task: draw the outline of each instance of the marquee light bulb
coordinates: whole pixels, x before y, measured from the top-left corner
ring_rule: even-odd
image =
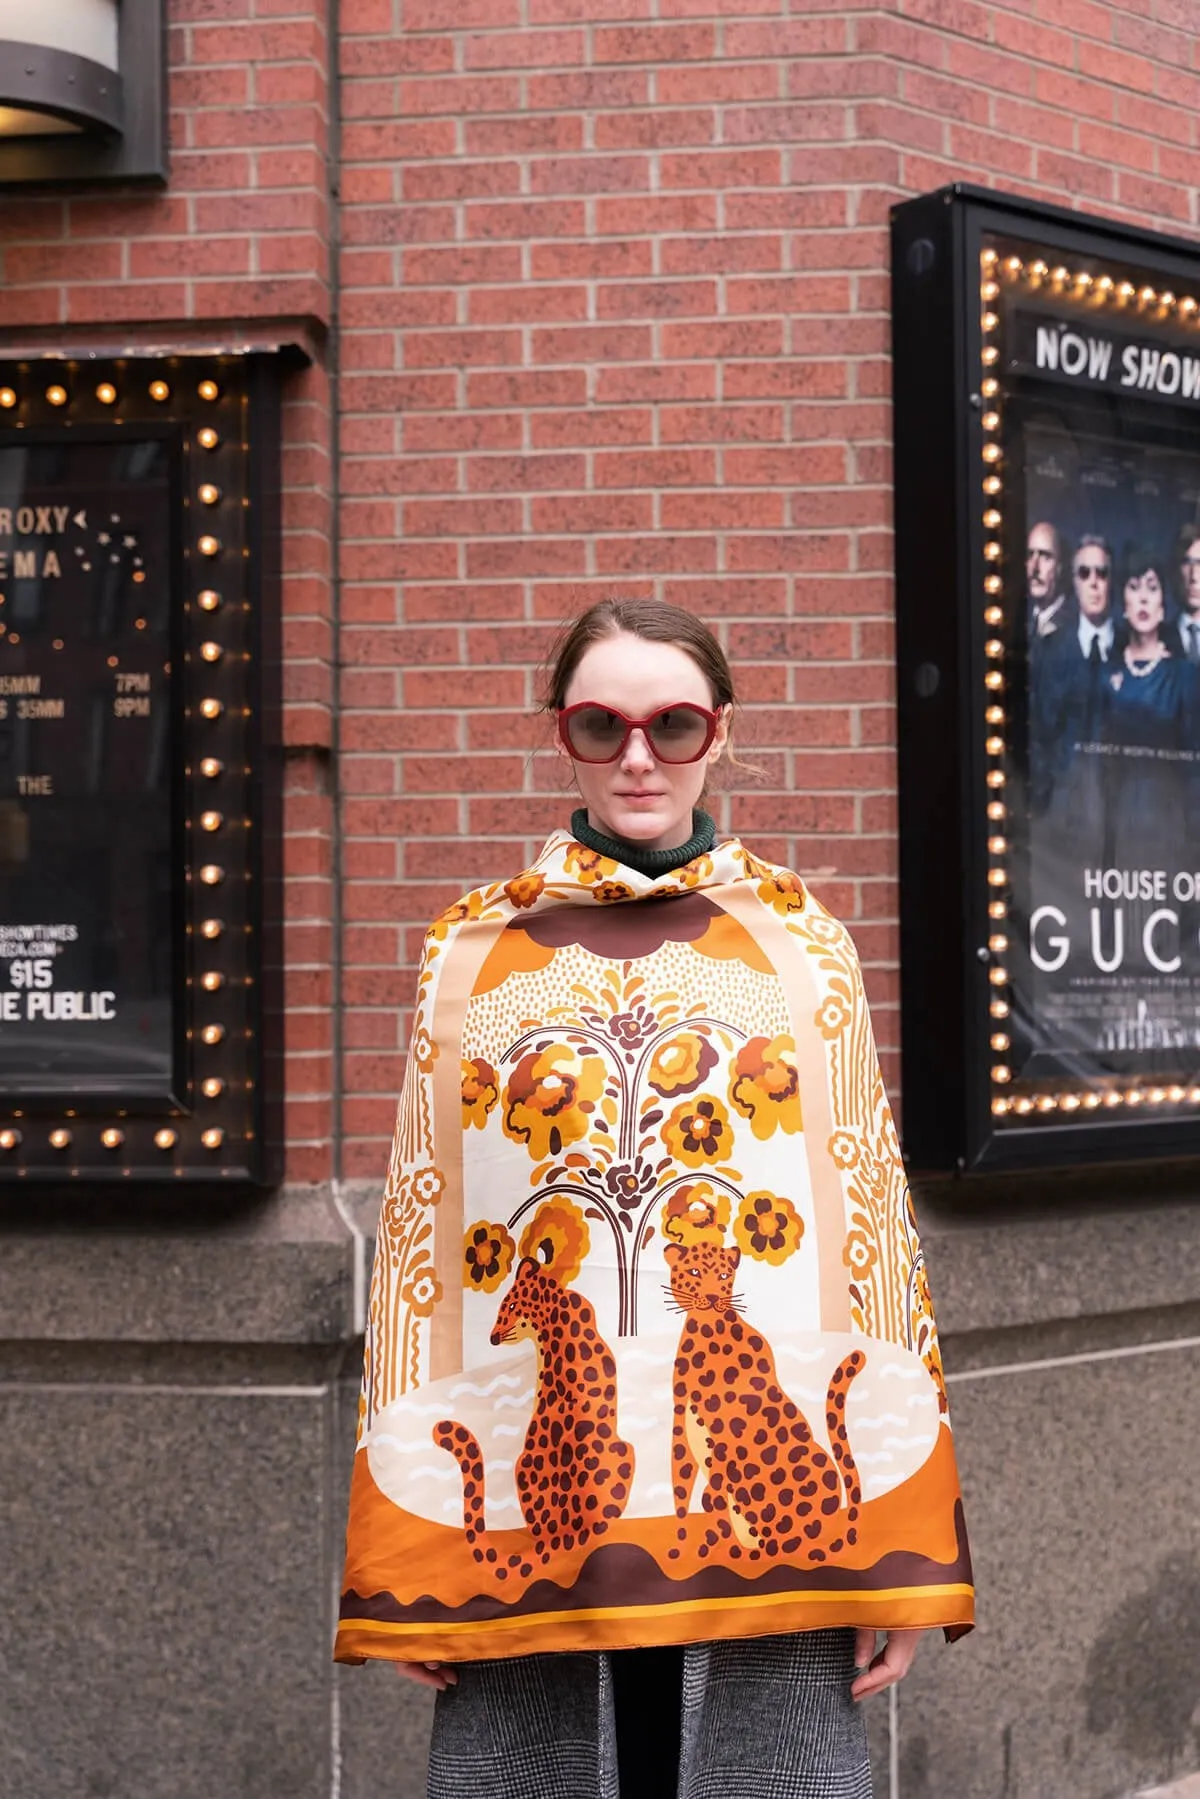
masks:
[[[993,596],[1002,591],[1002,579],[997,573],[991,572],[985,578],[984,584],[985,592]],[[998,611],[998,608],[992,608],[993,611]]]
[[[1085,1109],[1092,1110],[1097,1109],[1103,1102],[1103,1096],[1094,1092],[1088,1092],[1083,1095],[1082,1099],[1082,1103]]]
[[[989,771],[986,777],[986,783],[991,788],[1000,788],[1004,786],[1006,778],[1004,772],[998,769]]]
[[[203,921],[199,927],[201,935],[206,939],[211,941],[219,938],[223,929],[222,921],[216,918],[208,918]]]
[[[1183,1087],[1178,1085],[1173,1085],[1167,1089],[1167,1097],[1171,1103],[1177,1104],[1182,1102],[1186,1096]]]
[[[1012,1103],[1007,1097],[997,1096],[991,1101],[991,1111],[994,1116],[1005,1116],[1012,1108]]]
[[[154,1143],[157,1148],[164,1151],[173,1148],[177,1141],[177,1132],[169,1127],[165,1127],[158,1130],[154,1136]]]
[[[991,659],[998,659],[1003,656],[1004,646],[1001,640],[993,638],[986,641],[984,647],[985,655]]]
[[[203,505],[210,506],[217,504],[221,497],[220,490],[214,483],[202,483],[198,490],[198,496]]]
[[[65,1128],[59,1127],[49,1133],[49,1142],[51,1147],[58,1151],[64,1150],[70,1146],[71,1140],[71,1132]]]
[[[48,403],[56,407],[61,407],[67,403],[68,395],[66,389],[58,384],[54,384],[47,388],[45,396]]]
[[[1000,559],[1002,552],[1001,544],[997,541],[988,541],[984,546],[984,555],[987,560],[991,561],[995,561]]]
[[[1183,318],[1191,318],[1197,311],[1198,304],[1195,298],[1186,295],[1179,302],[1178,310]]]
[[[992,691],[1001,691],[1004,686],[1004,676],[997,670],[991,670],[985,676],[985,687]]]
[[[1003,610],[998,606],[989,604],[984,613],[984,622],[990,626],[1000,626],[1003,622]]]
[[[216,992],[225,984],[225,976],[219,971],[211,970],[205,972],[201,978],[201,984],[206,992]]]
[[[1002,868],[997,867],[987,870],[987,883],[993,887],[1001,887],[1007,884],[1008,877],[1006,871]]]
[[[1004,922],[1007,917],[1007,904],[1002,900],[994,900],[988,904],[988,916],[994,922]]]
[[[999,1084],[1007,1084],[1011,1079],[1011,1070],[1007,1065],[1000,1064],[993,1067],[991,1074],[992,1082]]]
[[[223,821],[223,815],[218,811],[212,810],[203,812],[200,818],[200,824],[202,829],[207,832],[215,832],[220,829]]]
[[[989,1015],[995,1019],[1006,1019],[1010,1013],[1010,1008],[1007,1002],[998,998],[992,1000],[989,1006]]]
[[[224,1082],[218,1077],[207,1077],[202,1084],[202,1092],[207,1099],[214,1099],[220,1096],[224,1089]]]
[[[6,1128],[0,1131],[0,1150],[11,1151],[17,1148],[23,1139],[20,1131],[12,1128]]]
[[[990,432],[994,431],[999,427],[1000,419],[998,412],[991,410],[984,414],[981,423],[984,430]]]
[[[983,314],[981,320],[982,329],[986,334],[995,331],[999,324],[999,319],[998,315],[989,311]]]
[[[1169,310],[1175,305],[1175,296],[1171,291],[1167,290],[1160,294],[1158,304],[1164,311]]]
[[[1002,954],[1007,950],[1009,940],[1005,934],[994,934],[988,938],[988,949],[995,954]]]
[[[1147,285],[1142,288],[1138,293],[1137,297],[1140,306],[1147,307],[1153,304],[1157,298],[1156,290]]]
[[[223,709],[222,703],[219,699],[210,696],[202,699],[199,705],[199,711],[204,718],[211,721],[216,719],[220,716]]]
[[[224,1140],[224,1131],[219,1127],[212,1127],[202,1132],[201,1141],[206,1150],[214,1151],[220,1148]]]
[[[999,511],[994,507],[990,507],[984,512],[982,521],[985,529],[994,530],[999,528],[1002,522],[1002,517]]]
[[[1048,266],[1045,261],[1038,259],[1030,264],[1029,273],[1031,278],[1039,282],[1045,279],[1048,273]]]
[[[214,663],[220,660],[223,652],[221,646],[213,641],[206,641],[200,645],[200,654],[203,660],[209,663]]]
[[[998,495],[1001,491],[1002,484],[999,475],[991,474],[986,477],[983,482],[983,490],[986,495]]]
[[[224,869],[217,865],[203,865],[199,871],[199,878],[202,883],[208,886],[217,886],[224,880]]]
[[[989,367],[994,366],[999,359],[999,349],[994,345],[986,345],[981,352],[981,360],[984,365]]]
[[[1001,800],[993,800],[987,805],[986,812],[989,819],[996,822],[1003,821],[1007,815],[1006,805]]]
[[[206,557],[214,557],[220,553],[220,541],[210,533],[200,537],[198,541],[199,553]]]
[[[994,248],[988,247],[981,252],[981,264],[986,269],[990,269],[994,268],[998,260],[998,253]]]
[[[1064,267],[1060,265],[1052,270],[1050,277],[1051,282],[1057,287],[1063,286],[1069,280],[1069,271]]]
[[[222,1041],[225,1035],[225,1027],[219,1024],[211,1024],[204,1027],[201,1033],[202,1041],[209,1046],[215,1046]]]
[[[1000,289],[997,283],[993,280],[985,280],[981,286],[981,298],[985,301],[990,302],[998,297]]]
[[[216,779],[223,771],[223,764],[218,758],[206,757],[200,762],[200,773],[207,779]]]
[[[1074,283],[1076,287],[1082,290],[1086,290],[1092,285],[1093,279],[1092,275],[1086,271],[1079,271],[1074,278]]]
[[[96,398],[103,404],[107,406],[115,403],[117,398],[117,391],[114,385],[104,381],[96,388]]]
[[[216,382],[211,379],[204,379],[199,383],[197,391],[200,398],[208,402],[215,401],[219,396],[220,391]]]
[[[15,391],[9,386],[0,387],[0,408],[8,410],[16,406],[18,397]]]
[[[124,1141],[124,1133],[116,1127],[109,1127],[101,1133],[101,1144],[110,1151],[120,1148]]]
[[[1027,1096],[1021,1096],[1015,1102],[1015,1110],[1022,1115],[1027,1115],[1033,1110],[1034,1104],[1033,1100]]]
[[[997,735],[990,735],[985,741],[985,751],[990,756],[998,756],[1002,754],[1005,746],[1003,738]]]
[[[990,1039],[990,1048],[997,1053],[1002,1053],[1008,1050],[1010,1046],[1010,1038],[1006,1033],[998,1032],[992,1035]]]
[[[211,589],[204,589],[197,595],[197,603],[201,610],[208,612],[216,611],[221,604],[219,593]]]
[[[150,382],[148,391],[151,398],[158,403],[164,403],[170,396],[170,389],[168,383],[160,378]]]
[[[994,377],[986,377],[981,384],[981,393],[983,398],[988,399],[994,398],[999,390],[999,381]]]
[[[1057,1097],[1050,1094],[1041,1094],[1036,1101],[1037,1110],[1047,1113],[1057,1109]]]
[[[216,448],[219,443],[219,436],[216,430],[210,426],[204,426],[197,432],[197,441],[203,448],[210,451]]]
[[[1006,259],[1003,266],[1006,274],[1013,278],[1021,274],[1023,267],[1022,259],[1014,254]]]
[[[1005,722],[1005,714],[1002,707],[993,705],[987,708],[985,714],[985,721],[991,725],[999,725]]]
[[[1008,973],[1003,967],[995,966],[989,970],[989,981],[991,985],[999,987],[1008,984]]]
[[[981,453],[984,461],[994,465],[1000,461],[1002,453],[998,444],[990,442],[984,445]]]
[[[988,849],[991,854],[999,856],[1006,855],[1008,848],[1008,843],[1006,838],[1002,836],[993,836],[988,839]]]

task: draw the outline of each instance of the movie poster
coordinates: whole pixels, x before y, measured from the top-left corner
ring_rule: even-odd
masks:
[[[1013,773],[1012,1020],[1014,1079],[1106,1086],[1133,1077],[1192,1079],[1200,1046],[1200,440],[1180,425],[1176,408],[1122,404],[1110,395],[1065,393],[1048,385],[1012,398],[1009,409],[1009,493],[1024,584],[1023,617],[1013,617],[1014,648],[1024,647],[1024,691],[1013,696],[1019,724]],[[1036,344],[1043,363],[1066,342],[1060,326]],[[1107,374],[1094,360],[1071,370],[1096,387]],[[1178,393],[1185,372],[1176,367],[1166,400]],[[1114,373],[1130,366],[1128,353],[1114,363]]]

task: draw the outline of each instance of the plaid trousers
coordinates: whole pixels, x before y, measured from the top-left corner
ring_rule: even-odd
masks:
[[[661,1799],[872,1799],[864,1716],[848,1691],[854,1674],[852,1629],[829,1629],[780,1636],[690,1645],[684,1655],[678,1792],[661,1794]],[[589,1652],[459,1664],[459,1684],[437,1697],[426,1799],[620,1799],[612,1668],[609,1652]]]

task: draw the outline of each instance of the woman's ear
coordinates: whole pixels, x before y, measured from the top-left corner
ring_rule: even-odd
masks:
[[[717,763],[728,742],[731,720],[731,708],[726,704],[720,710],[716,731],[709,753],[709,761],[713,764]]]

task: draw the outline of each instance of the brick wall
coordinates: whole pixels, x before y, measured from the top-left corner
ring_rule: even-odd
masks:
[[[801,872],[852,925],[866,965],[888,1075],[896,1077],[897,1014],[886,218],[893,199],[959,178],[1180,231],[1196,229],[1200,69],[1192,0],[888,0],[874,7],[762,0],[341,0],[340,80],[331,98],[321,9],[298,0],[172,0],[174,179],[165,197],[10,200],[0,207],[0,325],[8,338],[142,321],[295,318],[319,336],[337,308],[341,847],[331,838],[330,387],[320,368],[297,383],[287,410],[289,733],[289,1170],[296,1179],[327,1174],[338,1093],[346,1175],[377,1176],[391,1126],[423,921],[470,882],[521,865],[570,805],[531,713],[538,663],[561,616],[609,591],[652,593],[691,606],[718,625],[741,679],[744,743],[763,776],[719,798],[720,819]],[[342,879],[341,1069],[333,1068],[331,879],[337,849]],[[338,115],[336,299],[329,292],[327,126]]]

